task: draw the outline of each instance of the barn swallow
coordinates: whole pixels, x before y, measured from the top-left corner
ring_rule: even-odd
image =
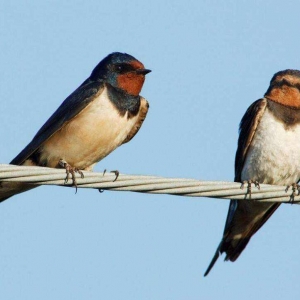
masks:
[[[235,161],[235,182],[242,182],[247,181],[278,185],[295,185],[300,178],[300,71],[291,69],[277,72],[272,78],[268,89],[263,98],[256,101],[248,108],[240,123],[240,131]],[[261,203],[257,201],[245,201],[231,200],[222,239],[210,264],[204,276],[208,275],[220,255],[224,252],[226,253],[225,261],[235,261],[246,247],[251,238],[265,223],[280,205],[279,203]]]
[[[132,56],[124,53],[115,52],[110,54],[96,66],[89,77],[67,98],[63,102],[37,133],[29,144],[10,162],[14,165],[37,166],[56,168],[64,166],[68,172],[71,172],[74,180],[74,171],[82,174],[81,170],[91,171],[94,165],[109,154],[119,146],[130,141],[139,130],[147,114],[149,105],[146,99],[139,95],[145,80],[145,75],[152,71],[145,68],[143,64]],[[34,187],[25,184],[2,182],[0,188],[0,202],[15,194],[25,191]]]

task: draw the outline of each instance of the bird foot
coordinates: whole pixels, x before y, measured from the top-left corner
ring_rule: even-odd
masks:
[[[110,173],[114,173],[116,177],[114,177],[116,178],[112,181],[115,182],[119,176],[119,171],[117,170],[112,170],[114,171],[110,171]]]
[[[255,180],[247,180],[243,181],[240,188],[243,189],[246,183],[247,185],[247,189],[246,198],[248,194],[249,196],[250,201],[251,199],[251,191],[252,187],[251,184],[255,184],[253,185],[259,190],[260,190],[260,186],[259,181]]]
[[[119,175],[119,171],[117,170],[112,170],[114,171],[110,171],[110,173],[114,173],[116,177],[115,178],[113,181],[114,183],[116,181]],[[100,193],[102,193],[105,191],[102,189],[98,189]],[[103,175],[104,176],[107,170],[105,169],[104,168]]]
[[[292,195],[291,193],[290,198],[289,202],[293,204],[295,201],[295,196],[299,196],[300,194],[300,185],[296,183],[291,184],[293,185],[288,185],[285,190],[285,192],[288,192],[289,188],[292,187]],[[297,194],[296,192],[297,190]]]
[[[112,181],[115,182],[116,181],[119,175],[119,171],[117,170],[112,170],[114,171],[110,171],[110,173],[114,173],[116,176],[114,180]],[[103,175],[104,176],[107,170],[105,169],[104,168]]]
[[[61,159],[60,158],[59,165],[62,166],[64,169],[65,167],[66,172],[65,185],[68,182],[70,174],[71,176],[72,182],[72,186],[75,186],[76,190],[76,194],[77,192],[77,183],[76,179],[75,174],[76,173],[80,174],[81,178],[84,178],[84,174],[83,173],[80,169],[72,167],[72,166],[68,164],[65,160]]]

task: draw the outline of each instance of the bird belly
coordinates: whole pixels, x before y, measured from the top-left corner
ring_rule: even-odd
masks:
[[[300,124],[296,124],[290,127],[286,127],[284,123],[274,117],[270,111],[267,108],[259,124],[256,132],[249,148],[241,176],[242,181],[247,180],[257,180],[261,183],[284,185],[288,185],[298,181],[300,178]]]
[[[80,169],[84,169],[88,168],[105,157],[121,144],[127,136],[135,122],[138,116],[132,118],[128,118],[127,111],[124,116],[120,115],[116,107],[111,102],[108,97],[106,89],[81,112],[58,131],[45,142],[40,150],[40,161],[46,161],[47,167],[56,167],[60,159],[64,160],[72,166]]]

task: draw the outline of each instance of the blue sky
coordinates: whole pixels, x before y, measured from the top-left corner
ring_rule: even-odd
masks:
[[[99,163],[94,170],[117,169],[123,173],[192,178],[204,180],[232,180],[239,122],[248,106],[264,94],[274,73],[287,68],[300,69],[300,22],[298,1],[153,1],[55,1],[7,1],[0,4],[0,54],[1,76],[0,84],[1,118],[0,136],[2,142],[1,163],[8,163],[32,138],[37,131],[65,98],[83,82],[101,59],[113,51],[127,52],[140,60],[153,72],[148,75],[141,94],[150,101],[150,110],[142,129],[131,142],[121,147]],[[228,201],[215,199],[178,197],[120,192],[105,192],[101,194],[94,190],[79,190],[76,196],[73,189],[58,187],[41,187],[7,200],[0,205],[0,299],[216,299],[221,297],[225,299],[299,299],[300,291],[295,283],[300,267],[298,258],[300,229],[299,206],[283,205],[256,235],[236,263],[219,261],[206,279],[203,275],[221,238],[228,208]]]

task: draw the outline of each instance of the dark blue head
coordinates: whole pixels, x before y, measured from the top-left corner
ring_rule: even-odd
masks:
[[[101,80],[108,83],[113,86],[121,89],[132,95],[139,95],[143,85],[145,79],[145,75],[152,71],[145,69],[143,64],[132,56],[125,53],[115,52],[110,54],[101,61],[94,69],[91,74],[90,79],[94,81]]]

